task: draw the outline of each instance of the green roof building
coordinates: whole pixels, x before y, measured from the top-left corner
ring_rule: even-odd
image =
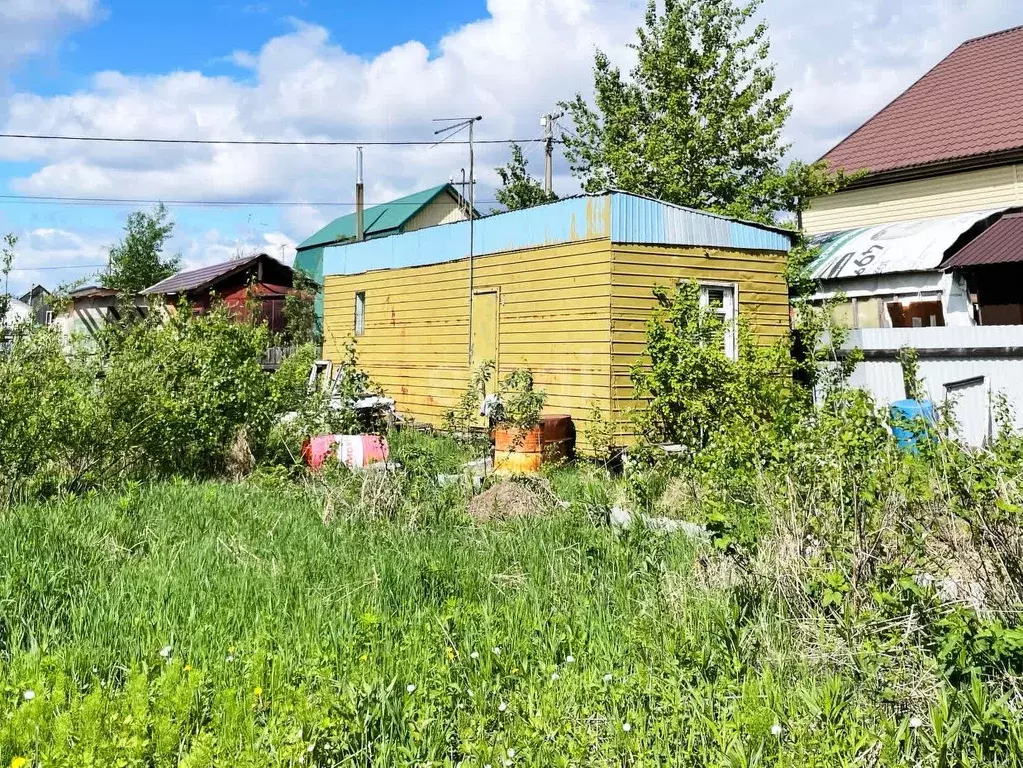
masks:
[[[452,184],[444,184],[397,199],[387,203],[367,208],[364,213],[365,239],[375,239],[413,231],[427,227],[460,221],[468,219],[468,204]],[[304,272],[322,285],[323,279],[323,248],[353,240],[356,236],[356,216],[354,212],[334,220],[298,245],[294,267]],[[317,298],[317,314],[322,324],[323,315],[323,297],[321,292]]]

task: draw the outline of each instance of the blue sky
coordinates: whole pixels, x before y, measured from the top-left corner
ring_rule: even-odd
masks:
[[[432,134],[431,118],[455,114],[483,114],[482,138],[538,136],[540,116],[559,100],[589,89],[594,49],[600,48],[625,67],[646,0],[395,0],[373,4],[348,0],[184,0],[173,4],[120,0],[0,0],[0,132],[203,138],[420,139]],[[0,139],[0,195],[240,201],[250,204],[228,208],[171,205],[177,228],[173,247],[192,266],[259,249],[290,259],[295,245],[332,217],[349,211],[355,152],[346,148],[183,147],[44,143]],[[814,159],[894,96],[965,38],[1023,23],[1023,13],[998,0],[871,0],[826,5],[814,0],[765,0],[761,13],[769,23],[781,87],[791,89],[794,112],[786,132],[795,158]],[[41,203],[0,198],[0,232],[13,231],[21,237],[12,293],[39,281],[50,286],[94,273],[132,206]],[[436,149],[367,148],[368,202],[379,202],[448,180],[467,164],[465,148],[444,146]],[[492,196],[493,168],[507,159],[504,147],[481,149],[477,176],[483,201]],[[557,190],[568,194],[578,187],[559,161],[555,180]],[[336,202],[340,205],[257,205],[262,202]],[[526,157],[539,167],[542,155],[533,147]]]

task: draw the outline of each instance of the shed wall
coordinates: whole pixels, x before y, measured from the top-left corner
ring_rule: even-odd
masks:
[[[408,221],[401,230],[404,232],[410,232],[428,227],[466,220],[468,216],[457,200],[448,194],[444,193],[435,198],[430,204],[426,206]]]
[[[1023,168],[1017,164],[945,175],[934,178],[899,182],[860,189],[846,190],[830,196],[813,199],[808,210],[803,213],[804,228],[809,235],[897,221],[951,215],[1023,204]]]
[[[580,446],[584,448],[587,418],[594,402],[606,413],[610,408],[611,244],[605,239],[494,254],[474,259],[474,287],[476,291],[499,290],[499,371],[502,376],[514,368],[530,367],[537,385],[548,393],[547,413],[571,413],[579,432]],[[366,292],[365,332],[357,340],[360,364],[386,393],[395,399],[401,413],[438,425],[447,411],[456,405],[468,382],[468,261],[464,259],[433,265],[371,271],[352,275],[328,275],[325,279],[325,357],[336,362],[343,358],[343,346],[354,330],[355,292]]]
[[[784,275],[786,257],[784,253],[616,244],[612,256],[611,325],[612,361],[612,415],[620,441],[626,443],[632,439],[630,413],[637,405],[630,376],[633,366],[642,357],[645,347],[645,325],[657,303],[652,290],[659,285],[669,287],[684,279],[738,284],[738,318],[747,322],[760,342],[769,344],[785,337],[789,331],[789,310],[788,293]]]

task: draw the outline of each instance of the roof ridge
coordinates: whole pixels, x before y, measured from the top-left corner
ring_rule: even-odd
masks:
[[[959,48],[981,41],[1020,31],[1023,31],[1023,25],[1019,25],[1009,28],[971,38],[960,44]]]

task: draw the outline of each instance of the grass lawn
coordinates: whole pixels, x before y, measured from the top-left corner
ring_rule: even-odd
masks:
[[[686,538],[616,533],[573,509],[552,517],[476,527],[465,517],[423,526],[358,517],[322,524],[323,500],[316,492],[285,485],[177,484],[133,489],[122,495],[26,506],[0,514],[0,765],[95,766],[502,765],[837,765],[828,755],[855,756],[864,735],[895,727],[846,680],[815,677],[796,653],[788,652],[785,625],[738,594],[703,588],[691,577],[694,553]]]

